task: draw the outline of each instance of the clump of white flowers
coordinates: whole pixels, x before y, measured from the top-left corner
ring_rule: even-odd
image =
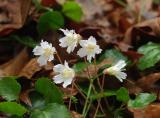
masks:
[[[77,47],[78,44],[81,39],[81,37],[78,33],[77,35],[74,30],[70,30],[66,29],[67,30],[61,29],[60,29],[64,34],[65,36],[59,40],[60,42],[59,46],[60,45],[62,47],[67,47],[67,52],[70,53],[74,51],[75,47]]]
[[[57,72],[57,75],[53,77],[53,79],[56,84],[63,83],[63,87],[65,88],[69,85],[70,85],[75,75],[75,73],[73,69],[69,67],[67,62],[65,61],[64,65],[61,64],[55,65],[53,69],[56,74]]]
[[[47,61],[52,61],[54,58],[54,53],[56,53],[56,50],[53,46],[52,48],[52,44],[47,42],[48,41],[44,41],[42,40],[40,44],[40,46],[36,46],[33,50],[34,55],[39,56],[38,60],[36,61],[38,62],[40,66],[46,65],[47,63]]]
[[[119,60],[116,64],[110,67],[105,69],[103,72],[105,74],[107,74],[115,76],[119,81],[123,82],[124,78],[125,80],[127,76],[127,74],[121,71],[126,70],[123,68],[127,65],[126,64],[124,60]]]
[[[85,55],[90,63],[93,57],[94,59],[96,54],[100,54],[102,50],[97,44],[96,39],[92,36],[89,37],[88,40],[82,40],[82,37],[73,30],[67,30],[69,29],[63,30],[65,29],[60,29],[64,34],[65,36],[60,39],[59,40],[60,44],[59,45],[64,48],[65,47],[67,48],[67,52],[69,53],[73,52],[76,47],[77,47],[79,43],[81,47],[77,53],[80,57],[85,57]],[[64,65],[62,64],[58,64],[53,67],[53,69],[56,74],[53,78],[53,80],[56,84],[63,83],[63,87],[65,88],[69,85],[70,85],[72,81],[75,76],[75,71],[71,68],[69,67],[67,62],[65,61]],[[33,50],[34,55],[39,56],[37,62],[38,62],[40,66],[46,65],[48,61],[50,61],[54,60],[54,54],[56,53],[58,57],[58,55],[55,48],[52,45],[52,44],[42,40],[40,44],[41,45],[36,46]],[[60,61],[61,62],[60,58],[58,58]]]
[[[95,58],[96,53],[97,54],[100,54],[102,50],[103,49],[100,49],[99,45],[96,44],[96,39],[92,36],[90,36],[88,40],[80,40],[80,44],[82,47],[82,49],[81,47],[77,53],[80,57],[84,57],[87,56],[87,59],[90,63],[92,58]]]

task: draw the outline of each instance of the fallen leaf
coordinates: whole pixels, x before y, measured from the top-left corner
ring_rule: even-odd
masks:
[[[128,9],[129,9],[134,12],[143,14],[147,12],[151,9],[152,5],[152,0],[127,0],[128,5]]]
[[[80,114],[74,111],[71,111],[71,118],[82,118],[84,117]]]
[[[25,77],[29,79],[37,72],[41,70],[41,68],[37,62],[37,58],[34,58],[30,60],[24,67],[20,72],[18,75],[21,77]]]
[[[136,61],[144,55],[142,54],[137,53],[139,52],[129,50],[129,51],[122,52],[125,53],[123,54],[129,57],[129,60],[130,58],[133,62]]]
[[[63,90],[64,96],[63,98],[66,99],[70,97],[70,96],[74,96],[79,92],[74,88],[61,88],[62,92]]]
[[[26,48],[24,48],[16,57],[4,65],[6,65],[6,66],[5,68],[3,63],[3,66],[0,67],[1,70],[3,71],[4,75],[0,75],[1,76],[17,76],[26,63],[29,61],[29,56]]]
[[[56,1],[54,0],[41,0],[41,4],[45,6],[49,6],[47,7],[51,6],[50,7],[54,5],[55,3],[56,5]]]
[[[128,80],[124,82],[124,87],[128,89],[130,95],[131,94],[138,94],[143,91],[141,87],[140,89],[139,85],[138,87],[136,83],[137,82],[127,79]]]
[[[149,105],[145,108],[143,109],[129,109],[132,113],[133,111],[134,117],[135,118],[160,118],[160,113],[159,115],[160,108],[160,104],[156,103],[158,104],[153,104]]]
[[[110,11],[113,9],[113,5],[108,2],[109,1],[104,0],[98,1],[100,0],[77,0],[81,6],[84,14],[84,18],[83,19],[84,21],[89,20],[90,20],[94,19],[97,14],[100,15],[102,15],[104,11],[105,12]]]
[[[8,0],[3,0],[3,1],[1,0],[0,3],[0,7],[2,10],[2,12],[0,14],[0,35],[5,35],[9,33],[15,29],[18,29],[22,27],[28,14],[29,9],[31,4],[31,0],[16,0],[12,1]]]
[[[25,104],[30,106],[31,108],[32,104],[31,101],[29,97],[29,93],[34,90],[30,89],[27,89],[29,90],[22,91],[20,95],[20,100],[25,103]]]
[[[157,88],[154,86],[154,83],[160,79],[160,73],[153,73],[151,74],[150,74],[146,76],[144,76],[135,83],[142,88],[143,88],[144,91],[148,91],[149,90]]]
[[[153,41],[151,42],[160,42],[158,37],[160,37],[160,19],[159,17],[151,20],[147,20],[132,27],[128,29],[126,33],[125,34],[124,42],[128,44],[133,44],[137,43],[138,45],[139,40],[142,40],[143,38],[145,44],[145,42]]]
[[[39,71],[43,69],[44,67],[45,71],[50,70],[54,69],[53,68],[53,63],[49,63],[48,61],[48,64],[42,67],[38,65],[40,64],[37,63],[37,58],[32,58],[21,70],[18,75],[20,77],[25,77],[29,79],[31,79],[34,74]]]

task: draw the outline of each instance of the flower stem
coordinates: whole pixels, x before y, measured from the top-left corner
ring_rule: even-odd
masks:
[[[84,93],[80,91],[83,91],[76,85],[77,84],[73,82],[74,86],[85,100],[86,98],[87,97],[83,94]]]
[[[87,95],[85,102],[85,105],[84,105],[82,113],[83,117],[85,117],[87,113],[86,114],[87,107],[88,101],[89,103],[89,98],[92,88],[93,81],[90,75],[88,65],[87,67],[87,72],[88,78],[90,82],[88,90]],[[87,61],[85,57],[84,60],[87,65]]]
[[[63,64],[61,59],[57,51],[56,54],[56,55],[60,63]]]
[[[82,115],[84,116],[86,111],[87,105],[89,98],[92,88],[92,81],[91,79],[90,84],[88,90],[87,96],[83,110]]]
[[[93,101],[89,102],[88,107],[87,106],[86,111],[83,117],[85,118],[91,106],[92,102]]]
[[[70,99],[69,99],[69,111],[71,107],[71,102],[72,102],[71,97],[70,97]],[[73,90],[74,86],[73,82],[72,81],[71,96],[72,96],[72,90]],[[74,81],[74,80],[73,80]]]

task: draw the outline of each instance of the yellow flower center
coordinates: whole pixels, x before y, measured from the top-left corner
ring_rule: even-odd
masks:
[[[74,41],[75,39],[71,37],[69,37],[67,41],[68,46],[74,45],[72,44],[76,41]]]
[[[92,44],[88,44],[87,48],[87,52],[90,53],[92,53],[94,50],[96,46],[97,45]]]
[[[44,55],[47,57],[53,54],[53,52],[50,48],[46,48],[45,50],[44,48]]]
[[[109,68],[107,70],[109,75],[116,75],[117,73],[117,71],[113,70],[115,69]]]
[[[74,35],[69,35],[68,38],[67,42],[68,46],[70,46],[74,44],[74,43],[78,43],[78,42],[81,38],[82,37],[78,34],[72,34]]]
[[[64,69],[62,73],[62,76],[65,78],[69,78],[74,76],[74,74],[73,70],[69,69]]]

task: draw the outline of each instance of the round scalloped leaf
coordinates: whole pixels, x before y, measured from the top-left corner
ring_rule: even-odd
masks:
[[[148,44],[144,45],[138,49],[138,52],[144,55],[145,56],[141,57],[138,63],[138,67],[140,70],[144,70],[148,68],[152,67],[157,63],[160,61],[160,44],[153,43],[149,42]]]

